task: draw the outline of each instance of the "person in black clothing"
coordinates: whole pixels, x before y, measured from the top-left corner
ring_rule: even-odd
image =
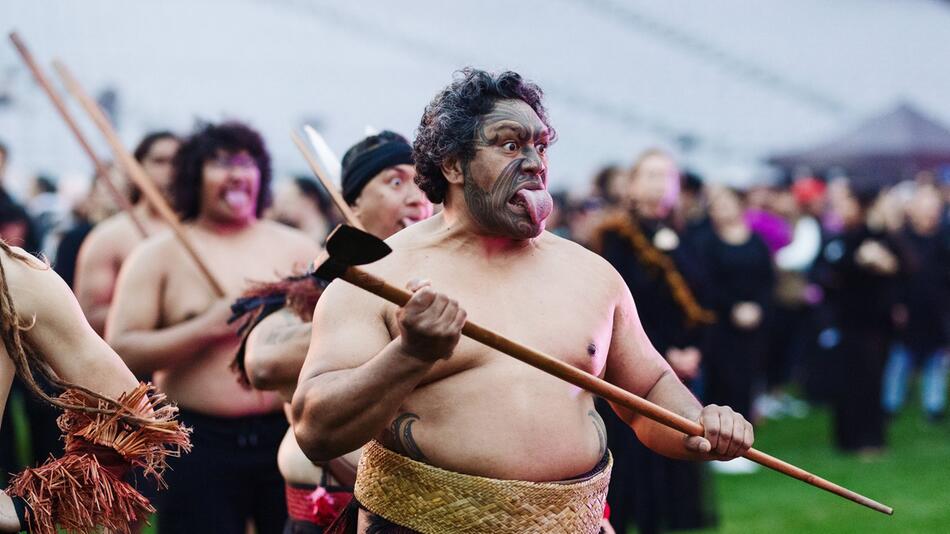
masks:
[[[689,248],[666,222],[675,202],[679,176],[673,160],[663,151],[651,150],[642,155],[633,169],[629,190],[632,212],[622,212],[607,218],[595,234],[595,248],[622,276],[629,288],[639,309],[643,328],[658,351],[663,354],[679,377],[692,386],[699,376],[706,326],[713,321],[713,314],[699,304],[693,289],[700,287],[703,276]],[[642,445],[605,403],[600,402],[598,408],[607,428],[609,449],[614,453],[615,464],[608,497],[611,510],[611,523],[618,532],[625,532],[634,522],[640,534],[648,534],[667,530],[703,528],[715,524],[716,519],[701,464],[667,459],[652,452]]]
[[[770,253],[764,241],[750,229],[744,217],[743,201],[737,192],[724,187],[712,187],[709,196],[709,210],[712,226],[703,236],[697,238],[697,249],[705,265],[709,281],[707,292],[710,304],[720,320],[711,328],[710,343],[703,359],[705,396],[707,402],[732,406],[742,413],[750,413],[754,387],[767,342],[766,318],[771,306],[775,280]]]
[[[950,229],[941,225],[943,203],[938,190],[932,186],[922,185],[915,192],[908,209],[908,224],[900,238],[907,256],[906,268],[901,278],[898,341],[891,352],[885,372],[884,389],[884,409],[893,416],[902,406],[906,395],[907,383],[914,366],[921,370],[921,400],[926,417],[934,422],[945,415],[948,363],[947,347],[950,342],[950,272],[947,268],[950,263]]]
[[[893,332],[892,315],[897,295],[897,276],[902,269],[897,246],[883,231],[867,225],[867,216],[875,200],[874,192],[856,190],[852,187],[836,199],[833,207],[843,222],[843,231],[825,244],[813,270],[813,277],[824,289],[826,301],[840,335],[833,369],[835,389],[833,393],[834,433],[836,446],[843,451],[873,454],[881,451],[885,445],[885,423],[881,400],[882,375]]]

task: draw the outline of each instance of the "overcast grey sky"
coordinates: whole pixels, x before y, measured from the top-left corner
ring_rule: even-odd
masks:
[[[804,0],[643,1],[569,0],[504,2],[383,1],[331,2],[297,0],[38,1],[6,0],[0,3],[0,28],[19,31],[43,63],[62,58],[91,93],[113,86],[119,93],[119,131],[130,147],[148,129],[167,128],[186,132],[196,119],[243,119],[264,132],[280,173],[303,172],[306,166],[287,136],[290,128],[315,120],[333,149],[341,154],[370,125],[412,135],[426,103],[462,65],[515,70],[542,85],[560,141],[551,151],[552,187],[582,189],[598,166],[608,162],[629,163],[639,150],[655,145],[677,148],[676,139],[687,134],[696,140],[688,161],[712,178],[734,178],[772,151],[805,146],[845,130],[863,117],[907,99],[942,122],[950,124],[950,4],[933,0]],[[45,170],[62,175],[89,169],[86,160],[9,45],[0,46],[0,95],[7,94],[9,103],[0,107],[0,138],[13,149],[12,175]]]

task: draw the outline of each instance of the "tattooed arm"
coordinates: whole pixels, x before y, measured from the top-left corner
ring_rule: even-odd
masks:
[[[452,354],[459,339],[466,315],[455,302],[429,288],[425,283],[410,283],[409,288],[415,294],[397,316],[401,335],[392,340],[384,320],[385,307],[376,297],[336,281],[327,288],[316,307],[310,347],[293,400],[293,425],[298,444],[312,461],[326,461],[358,448],[377,435],[392,421],[406,398],[426,375],[435,362]],[[397,421],[397,428],[402,424],[411,433],[411,420]]]
[[[303,321],[287,308],[283,308],[267,317],[254,327],[248,336],[245,355],[245,365],[250,382],[256,390],[278,390],[285,401],[289,402],[293,394],[310,343],[311,323]]]

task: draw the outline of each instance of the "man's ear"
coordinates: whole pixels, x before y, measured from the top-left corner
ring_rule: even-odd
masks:
[[[444,161],[441,167],[442,172],[448,182],[451,184],[459,185],[463,183],[464,179],[460,161],[456,158]]]

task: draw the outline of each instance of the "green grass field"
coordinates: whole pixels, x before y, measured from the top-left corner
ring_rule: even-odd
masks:
[[[950,422],[933,425],[925,423],[919,411],[909,407],[906,412],[894,420],[889,429],[889,448],[884,455],[873,460],[865,460],[836,453],[831,445],[829,413],[825,410],[814,410],[807,419],[770,421],[757,429],[756,447],[822,477],[895,508],[895,514],[889,517],[767,469],[752,475],[735,476],[717,475],[715,481],[720,514],[720,528],[693,532],[746,533],[793,533],[810,532],[833,533],[931,533],[950,532]]]

